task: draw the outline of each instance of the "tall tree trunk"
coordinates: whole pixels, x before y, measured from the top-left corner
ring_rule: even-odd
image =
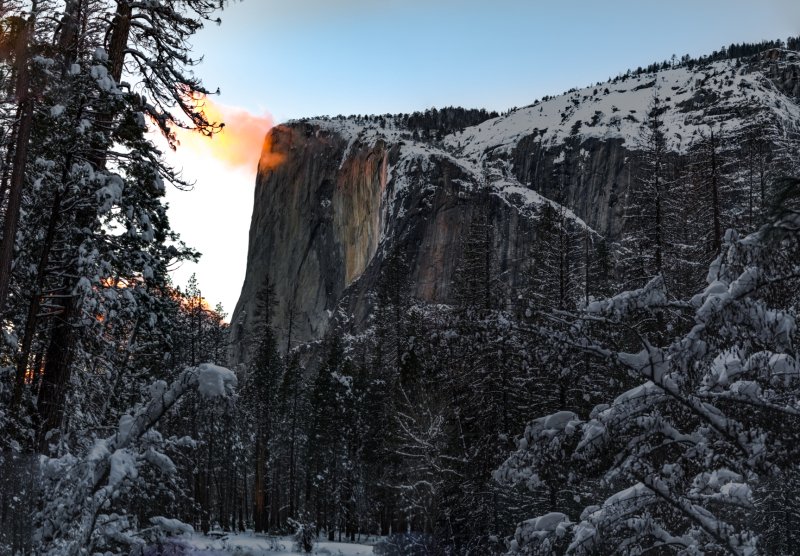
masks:
[[[655,258],[656,274],[662,274],[663,268],[663,248],[664,244],[663,231],[662,196],[660,178],[660,158],[661,154],[659,152],[656,164],[654,195],[655,193]]]
[[[45,364],[41,387],[38,399],[38,410],[41,420],[38,442],[39,451],[46,454],[48,443],[48,432],[59,427],[61,423],[66,395],[66,386],[69,379],[68,371],[70,367],[73,353],[74,341],[74,335],[72,325],[74,314],[78,309],[73,302],[62,303],[61,311],[56,317],[45,359]],[[64,299],[72,300],[70,296]]]
[[[0,206],[3,205],[9,186],[9,180],[11,176],[11,171],[12,167],[18,129],[19,119],[17,115],[11,123],[9,135],[6,141],[7,147],[3,163],[2,172],[0,172]]]
[[[711,162],[711,190],[712,200],[713,222],[713,229],[712,246],[715,256],[721,251],[721,242],[722,238],[721,227],[721,214],[719,194],[716,149],[714,134],[712,129],[710,136]]]
[[[296,507],[296,459],[295,454],[297,414],[297,400],[299,384],[295,384],[293,395],[293,401],[290,439],[289,470],[289,504],[288,517],[295,519]],[[289,372],[293,372],[290,368]]]
[[[246,469],[242,467],[241,499],[239,505],[239,512],[238,527],[239,531],[245,531],[247,518],[246,514],[247,510],[248,493],[247,490],[247,476]]]
[[[24,30],[20,35],[16,47],[16,58],[18,66],[16,89],[18,108],[18,127],[8,194],[8,200],[3,229],[2,242],[0,242],[0,315],[4,311],[9,290],[15,240],[17,232],[29,145],[33,122],[34,100],[30,92],[30,71],[28,64],[30,54],[29,47],[35,21],[36,2],[34,2],[31,13]]]
[[[254,503],[253,507],[254,519],[254,527],[256,532],[264,532],[266,529],[266,523],[267,519],[266,512],[265,487],[266,448],[262,436],[261,431],[257,433],[255,452],[256,450],[254,493]]]
[[[127,47],[132,17],[132,9],[128,1],[122,0],[117,0],[117,12],[114,19],[113,28],[108,47],[110,68],[111,75],[117,82],[120,80],[124,64],[125,51]]]
[[[49,222],[42,248],[34,289],[30,300],[21,349],[17,361],[16,379],[12,407],[16,408],[20,401],[28,366],[32,342],[37,328],[38,318],[47,270],[49,262],[49,257],[55,238],[55,233],[61,209],[62,196],[60,191],[56,191],[54,198]]]
[[[203,423],[208,435],[208,441],[206,451],[206,455],[205,468],[202,472],[202,489],[201,528],[204,534],[208,533],[210,529],[211,503],[210,491],[212,460],[215,448],[214,444],[213,417],[210,422]]]
[[[83,1],[79,0],[67,0],[59,26],[57,46],[64,59],[64,65],[65,67],[78,58],[79,42],[80,32],[79,34],[80,22],[85,14],[83,12]]]

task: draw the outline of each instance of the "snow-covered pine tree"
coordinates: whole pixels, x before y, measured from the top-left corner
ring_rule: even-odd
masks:
[[[465,330],[456,335],[445,330],[443,336],[448,339],[432,349],[443,351],[446,355],[435,358],[427,373],[428,392],[443,391],[449,393],[438,398],[443,410],[447,443],[440,456],[439,466],[445,495],[439,504],[439,512],[447,517],[445,529],[440,523],[437,536],[448,540],[456,550],[491,554],[503,551],[502,539],[505,523],[516,521],[526,514],[520,508],[529,508],[534,499],[528,495],[512,495],[492,481],[492,470],[502,461],[502,456],[512,445],[514,430],[524,422],[526,413],[533,410],[553,392],[535,374],[534,355],[526,347],[528,336],[507,312],[494,310],[465,329],[458,321],[459,315],[453,313],[450,324],[454,330]],[[439,377],[437,368],[453,369]]]
[[[26,21],[25,33],[15,33],[30,55],[4,57],[13,61],[18,78],[27,68],[39,107],[32,115],[31,131],[38,139],[13,150],[19,158],[26,149],[25,165],[16,164],[30,181],[20,194],[26,217],[17,227],[26,249],[16,249],[15,274],[1,273],[14,284],[13,318],[21,345],[15,356],[17,368],[17,394],[19,400],[31,356],[46,363],[38,407],[48,430],[60,419],[73,363],[80,366],[81,352],[94,349],[80,344],[97,336],[97,328],[76,305],[88,294],[85,310],[92,311],[101,298],[115,295],[130,304],[137,296],[121,296],[118,285],[144,278],[136,290],[144,292],[164,275],[159,261],[182,256],[182,247],[165,245],[174,241],[160,200],[164,182],[176,176],[160,162],[159,154],[144,135],[144,113],[154,114],[168,105],[168,95],[194,115],[193,123],[209,124],[185,93],[197,81],[179,68],[191,64],[186,40],[198,27],[200,19],[208,17],[219,3],[196,1],[182,2],[185,14],[158,8],[151,17],[136,17],[133,24],[125,14],[131,3],[81,0],[65,2],[56,18],[34,18],[41,10],[56,14],[56,3],[44,1],[30,3],[31,10],[14,13],[8,17]],[[131,93],[129,85],[118,86],[131,37],[137,37],[137,53],[149,52],[163,63],[149,65],[152,74],[139,95]],[[160,32],[173,32],[179,41],[158,41]],[[16,210],[6,211],[5,226],[12,226]],[[50,357],[39,357],[42,344],[49,345]],[[112,326],[100,307],[99,312],[107,327]],[[154,6],[141,5],[134,10],[154,10]],[[160,118],[165,125],[173,120],[163,114]],[[119,13],[107,19],[110,6]],[[161,100],[148,103],[148,94]],[[13,141],[20,143],[19,132]]]
[[[326,339],[325,357],[315,379],[310,397],[311,411],[308,433],[307,457],[308,465],[304,497],[307,511],[313,511],[318,528],[325,530],[329,540],[334,540],[336,531],[344,533],[345,511],[351,494],[353,462],[349,459],[352,453],[349,444],[353,439],[350,431],[356,422],[350,413],[353,404],[353,373],[352,364],[344,353],[344,348],[338,334],[332,334]]]
[[[231,402],[222,407],[208,403],[194,393],[189,392],[163,427],[177,434],[189,436],[195,440],[195,449],[181,455],[178,466],[182,476],[187,478],[184,495],[168,505],[172,516],[182,519],[202,531],[209,531],[213,515],[221,523],[231,523],[233,511],[232,500],[236,473],[232,478],[227,471],[230,463],[241,459],[241,428],[236,418],[241,409],[237,403]],[[172,291],[175,310],[170,314],[169,340],[162,345],[168,359],[155,366],[166,376],[172,377],[177,369],[210,361],[218,361],[226,346],[227,326],[222,320],[223,314],[210,309],[202,296],[196,277],[192,275],[184,292],[177,290]]]

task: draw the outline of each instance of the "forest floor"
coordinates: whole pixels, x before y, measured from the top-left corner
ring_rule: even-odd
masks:
[[[248,532],[243,533],[230,533],[206,536],[197,534],[181,539],[194,550],[188,553],[192,556],[270,556],[274,555],[287,556],[306,556],[297,550],[292,537],[274,537]],[[371,537],[363,539],[361,543],[340,542],[321,540],[315,543],[312,555],[327,556],[367,556],[373,554],[373,544],[378,539]]]

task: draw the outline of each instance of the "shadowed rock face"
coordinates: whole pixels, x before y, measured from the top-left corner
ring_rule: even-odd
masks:
[[[637,176],[640,166],[636,156],[623,146],[622,139],[611,139],[604,141],[589,139],[581,143],[577,139],[553,149],[546,149],[533,136],[522,139],[512,154],[513,171],[517,179],[545,197],[555,200],[569,207],[591,227],[612,241],[621,234],[625,202],[632,176]],[[560,158],[564,162],[556,163]]]
[[[531,208],[520,199],[509,199],[480,189],[481,179],[445,157],[432,156],[425,170],[416,169],[404,176],[410,183],[387,216],[386,238],[359,279],[345,293],[340,306],[349,325],[358,330],[370,314],[372,309],[370,294],[374,292],[383,272],[387,271],[386,259],[395,252],[403,256],[407,267],[411,297],[430,303],[448,303],[454,301],[454,283],[458,277],[460,257],[471,226],[476,217],[486,217],[493,230],[491,240],[496,274],[512,287],[519,284],[524,267],[533,255],[531,220],[526,216]],[[390,191],[395,183],[389,182]]]

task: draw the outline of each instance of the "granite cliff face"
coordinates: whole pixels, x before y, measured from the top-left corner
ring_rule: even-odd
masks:
[[[388,152],[382,142],[350,150],[348,157],[344,156],[349,146],[346,139],[338,133],[311,124],[297,124],[271,129],[273,151],[283,155],[283,163],[273,170],[266,170],[258,175],[255,193],[255,208],[251,225],[247,273],[233,322],[242,322],[246,331],[258,314],[257,295],[267,276],[274,287],[278,303],[275,309],[275,324],[287,335],[289,312],[294,311],[292,336],[301,342],[318,337],[324,332],[328,313],[334,309],[345,288],[361,274],[377,248],[382,224],[383,196],[387,180]]]
[[[728,60],[688,68],[684,66],[631,77],[567,93],[468,127],[421,137],[398,117],[303,120],[271,129],[273,151],[284,156],[284,163],[258,174],[245,282],[232,319],[232,364],[248,360],[247,338],[258,315],[256,295],[267,276],[274,285],[278,303],[272,324],[285,336],[291,328],[292,345],[320,339],[334,316],[357,326],[369,315],[371,298],[390,252],[403,253],[407,263],[412,295],[427,302],[450,302],[463,242],[475,217],[485,218],[493,225],[492,244],[498,271],[512,291],[520,283],[523,267],[532,256],[532,236],[538,208],[547,203],[561,210],[575,226],[613,243],[622,234],[628,194],[640,179],[641,122],[656,104],[661,115],[671,163],[679,164],[697,139],[709,130],[725,134],[733,150],[743,137],[757,128],[772,144],[792,139],[800,121],[797,78],[800,58],[796,52],[783,50],[760,54],[744,62]]]

